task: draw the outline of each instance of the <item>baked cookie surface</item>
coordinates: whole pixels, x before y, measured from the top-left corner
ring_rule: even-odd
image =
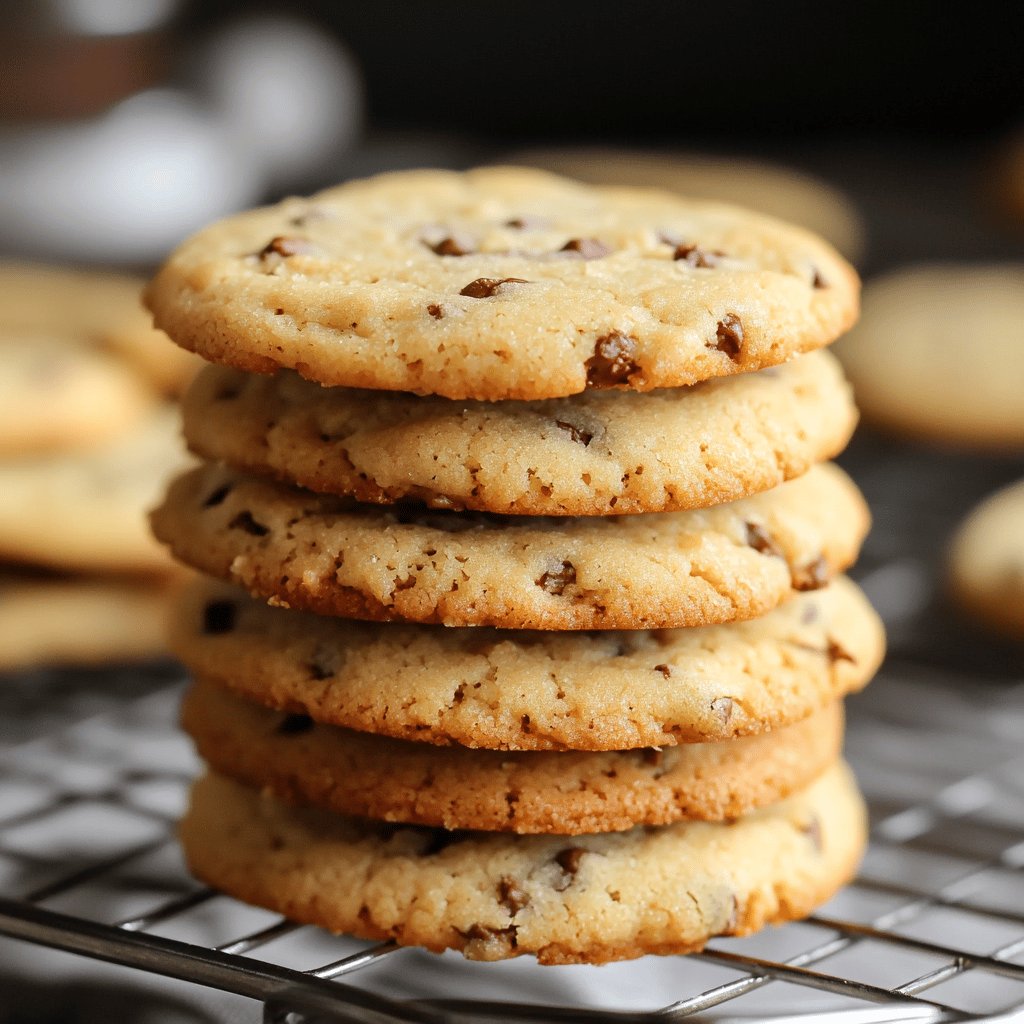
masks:
[[[870,519],[860,491],[840,469],[827,463],[768,492],[709,509],[618,517],[536,518],[367,506],[206,465],[177,479],[152,517],[154,532],[186,565],[231,581],[285,606],[353,618],[553,630],[679,627],[743,619],[762,614],[797,591],[819,587],[854,561]]]
[[[459,949],[470,959],[495,960],[531,953],[542,963],[604,962],[655,953],[679,953],[700,950],[714,935],[738,935],[808,914],[852,877],[866,842],[865,808],[849,770],[840,762],[800,793],[730,824],[693,822],[589,836],[517,835],[442,830],[374,822],[290,806],[211,773],[196,784],[180,833],[189,867],[199,878],[237,898],[330,930],[434,950]]]
[[[855,585],[842,577],[823,590],[802,594],[758,619],[721,626],[672,630],[562,633],[365,623],[270,607],[228,584],[200,579],[186,589],[171,618],[171,649],[192,671],[258,703],[328,723],[402,739],[485,748],[523,750],[619,750],[728,739],[792,725],[868,683],[884,652],[884,632],[878,617]]]
[[[185,434],[191,448],[201,456],[327,493],[350,495],[363,502],[421,501],[431,507],[532,515],[609,515],[706,507],[767,490],[836,455],[847,442],[857,419],[850,390],[835,359],[822,352],[809,354],[782,366],[684,388],[649,393],[597,392],[546,402],[481,403],[341,388],[321,388],[288,371],[269,378],[211,365],[199,376],[184,402]]]
[[[1009,635],[1024,639],[1024,479],[999,491],[982,502],[960,527],[952,543],[950,555],[951,586],[955,598],[982,621]]]
[[[618,752],[522,752],[494,751],[402,741],[316,723],[307,716],[271,711],[210,682],[199,681],[185,697],[181,723],[196,743],[198,754],[216,772],[291,802],[379,820],[488,831],[572,834],[625,830],[639,824],[660,825],[680,820],[729,820],[781,799],[806,786],[840,755],[843,728],[842,707],[836,702],[796,724],[762,735],[722,741]]]
[[[936,264],[903,269],[871,282],[865,290],[863,317],[857,327],[835,347],[848,373],[865,420],[897,432],[940,444],[1024,452],[1024,264],[954,265]]]
[[[678,386],[776,364],[834,341],[857,317],[858,281],[852,269],[824,242],[800,229],[746,211],[645,190],[595,189],[529,169],[485,168],[467,172],[422,171],[388,174],[228,218],[199,232],[175,251],[146,291],[157,325],[181,345],[213,361],[260,373],[287,367],[323,384],[436,394],[455,399],[544,399],[609,387],[642,390]]]

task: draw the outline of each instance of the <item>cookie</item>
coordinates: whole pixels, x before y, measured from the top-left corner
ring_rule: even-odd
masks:
[[[955,598],[968,610],[990,626],[1011,636],[1024,638],[1024,479],[997,492],[980,504],[960,527],[952,543],[950,558],[951,587]]]
[[[530,953],[546,964],[608,961],[699,950],[715,935],[741,935],[808,914],[851,878],[862,855],[866,837],[865,809],[849,769],[839,762],[805,790],[732,823],[691,822],[605,834],[572,837],[462,832],[372,822],[289,805],[213,774],[197,782],[180,834],[189,867],[202,881],[244,901],[263,906],[296,920],[361,937],[436,950],[459,949],[471,960],[497,960]]]
[[[166,553],[149,533],[145,514],[162,493],[168,477],[188,463],[180,440],[175,411],[169,407],[156,409],[134,432],[83,452],[27,458],[0,463],[0,558],[51,567],[63,571],[176,572]]]
[[[423,171],[388,174],[228,218],[198,233],[174,252],[146,291],[156,323],[177,342],[210,360],[265,374],[285,366],[323,384],[436,394],[455,399],[545,399],[610,387],[640,390],[678,386],[776,364],[835,340],[857,317],[857,276],[829,246],[805,231],[750,212],[646,190],[595,189],[529,169],[485,168],[469,172]]]
[[[422,501],[431,507],[530,515],[603,515],[687,509],[720,504],[774,487],[836,454],[846,445],[857,419],[851,393],[837,363],[828,353],[811,353],[783,366],[692,386],[647,394],[599,392],[544,402],[469,403],[397,393],[317,387],[288,370],[269,378],[211,365],[200,375],[184,402],[185,435],[192,449],[202,456],[327,493],[350,495],[363,502]]]
[[[889,430],[928,441],[993,450],[1024,452],[1024,264],[986,265],[923,265],[900,270],[870,283],[865,293],[864,316],[858,328],[835,349],[848,371],[865,419]]]
[[[499,749],[546,750],[619,750],[721,740],[764,732],[795,723],[865,685],[878,667],[884,650],[884,633],[878,617],[855,585],[840,577],[824,590],[802,594],[759,619],[729,625],[662,631],[556,633],[365,623],[269,607],[227,584],[204,579],[187,588],[171,619],[169,643],[187,667],[248,699],[322,722],[409,740]]]
[[[0,576],[0,670],[5,672],[38,667],[78,667],[142,661],[165,654],[164,634],[170,595],[169,588],[155,583]]]
[[[536,149],[516,153],[509,162],[536,167],[596,185],[656,187],[697,199],[734,203],[801,226],[825,238],[850,260],[857,262],[863,257],[866,244],[866,228],[853,202],[832,184],[792,168],[759,161],[697,153],[642,151],[595,147],[576,147],[561,149]]]
[[[57,337],[0,335],[0,459],[90,448],[131,430],[154,405],[150,391],[132,372],[112,357]]]
[[[391,739],[317,723],[307,716],[270,711],[209,682],[200,682],[185,696],[182,725],[196,743],[198,754],[218,773],[286,800],[345,814],[454,829],[570,834],[625,830],[639,824],[660,825],[682,820],[725,820],[782,799],[811,782],[840,755],[843,728],[841,706],[836,702],[798,723],[763,735],[718,742],[616,752],[514,752],[438,746]]]
[[[194,356],[169,343],[166,335],[154,329],[150,317],[141,306],[142,280],[131,276],[20,262],[0,262],[0,335],[51,334],[105,350],[125,361],[160,391],[179,395],[201,364]]]
[[[306,491],[207,464],[176,480],[152,518],[154,533],[185,563],[210,575],[229,579],[281,605],[354,618],[539,629],[663,628],[729,621],[760,615],[797,591],[821,586],[854,560],[870,518],[862,497],[842,471],[828,463],[763,494],[710,509],[620,517],[564,518],[496,517],[486,513],[431,512],[406,506],[379,508]]]

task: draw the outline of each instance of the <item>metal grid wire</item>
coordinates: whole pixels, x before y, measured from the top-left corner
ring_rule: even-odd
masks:
[[[172,832],[196,763],[187,742],[174,729],[176,686],[65,731],[0,753],[0,934],[261,1000],[266,1021],[424,1022],[486,1020],[648,1022],[671,1020],[943,1021],[1024,1017],[1024,694],[1019,655],[971,639],[935,604],[934,555],[953,520],[998,478],[960,475],[956,503],[948,499],[949,462],[888,457],[868,440],[852,453],[853,468],[876,510],[877,529],[863,559],[862,584],[887,617],[894,657],[868,692],[852,702],[848,750],[872,810],[872,844],[858,880],[810,920],[743,939],[716,940],[702,954],[593,967],[540,967],[526,959],[500,964],[471,964],[458,957],[363,943],[303,927],[198,886],[182,866]],[[906,504],[888,513],[894,482],[917,503],[908,517]]]
[[[773,986],[790,990],[789,1005],[852,1020],[974,1020],[1024,1007],[1024,760],[1018,741],[1024,722],[1024,685],[979,693],[977,681],[946,691],[903,674],[876,684],[882,700],[864,701],[852,714],[850,748],[874,813],[872,849],[856,884],[810,921],[743,940],[720,940],[694,958],[657,958],[601,970],[650,970],[650,960],[660,961],[651,991],[674,984],[675,999],[637,1012],[573,1004],[570,984],[560,1005],[519,1002],[544,973],[557,973],[556,984],[539,983],[536,992],[555,992],[578,969],[526,966],[514,976],[499,974],[502,968],[328,936],[265,913],[230,934],[214,935],[255,912],[189,880],[176,858],[173,827],[193,765],[186,747],[166,729],[176,695],[163,692],[127,711],[79,726],[61,737],[18,748],[0,760],[6,779],[0,805],[10,809],[0,821],[0,878],[5,896],[0,899],[0,933],[263,1000],[267,1020],[284,1021],[293,1013],[355,1022],[468,1020],[587,1021],[717,1020],[772,1016],[774,1005],[763,998]],[[176,939],[174,925],[187,926],[202,920],[207,943]],[[503,998],[438,997],[468,986],[492,987]],[[430,989],[403,980],[418,969],[432,977]],[[714,968],[723,980],[708,985],[697,965]],[[792,998],[793,985],[825,999]],[[983,696],[985,713],[973,702]]]

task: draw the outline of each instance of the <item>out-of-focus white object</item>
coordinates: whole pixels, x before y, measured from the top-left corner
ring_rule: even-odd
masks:
[[[150,90],[124,100],[99,119],[71,124],[31,127],[0,137],[0,244],[17,251],[58,253],[77,260],[132,261],[143,262],[158,259],[186,234],[214,218],[256,200],[263,184],[262,176],[247,155],[227,145],[218,122],[183,93],[169,90]]]
[[[356,64],[341,44],[309,23],[282,17],[259,17],[230,22],[184,59],[183,86],[144,88],[108,106],[63,108],[62,97],[72,98],[75,90],[59,89],[45,117],[72,116],[74,120],[21,120],[40,113],[30,111],[32,61],[20,68],[24,88],[15,99],[8,126],[0,130],[0,249],[23,255],[57,257],[81,262],[154,263],[199,226],[278,191],[302,188],[337,179],[337,159],[352,142],[361,124],[362,88]],[[147,30],[176,7],[174,0],[147,0],[137,5],[120,5],[107,0],[64,0],[60,7],[60,33],[36,41],[49,58],[87,37],[137,38],[131,33]],[[82,81],[83,88],[100,75],[94,66]],[[154,45],[170,53],[166,40],[156,36]],[[159,81],[160,62],[148,82]]]
[[[271,186],[286,187],[317,178],[326,165],[354,140],[362,120],[362,82],[354,60],[339,42],[307,23],[285,17],[267,16],[236,21],[221,29],[201,46],[194,67],[197,88],[223,125],[234,150],[247,152],[259,163]]]

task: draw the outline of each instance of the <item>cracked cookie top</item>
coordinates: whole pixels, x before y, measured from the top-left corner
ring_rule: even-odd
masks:
[[[827,244],[806,231],[740,208],[684,199],[654,190],[590,187],[530,169],[484,168],[468,172],[422,171],[387,174],[228,218],[197,233],[173,254],[147,289],[147,301],[157,322],[177,343],[213,361],[265,374],[286,366],[319,383],[491,400],[560,398],[594,388],[651,389],[684,385],[772,365],[831,342],[856,319],[859,285],[854,272]]]

